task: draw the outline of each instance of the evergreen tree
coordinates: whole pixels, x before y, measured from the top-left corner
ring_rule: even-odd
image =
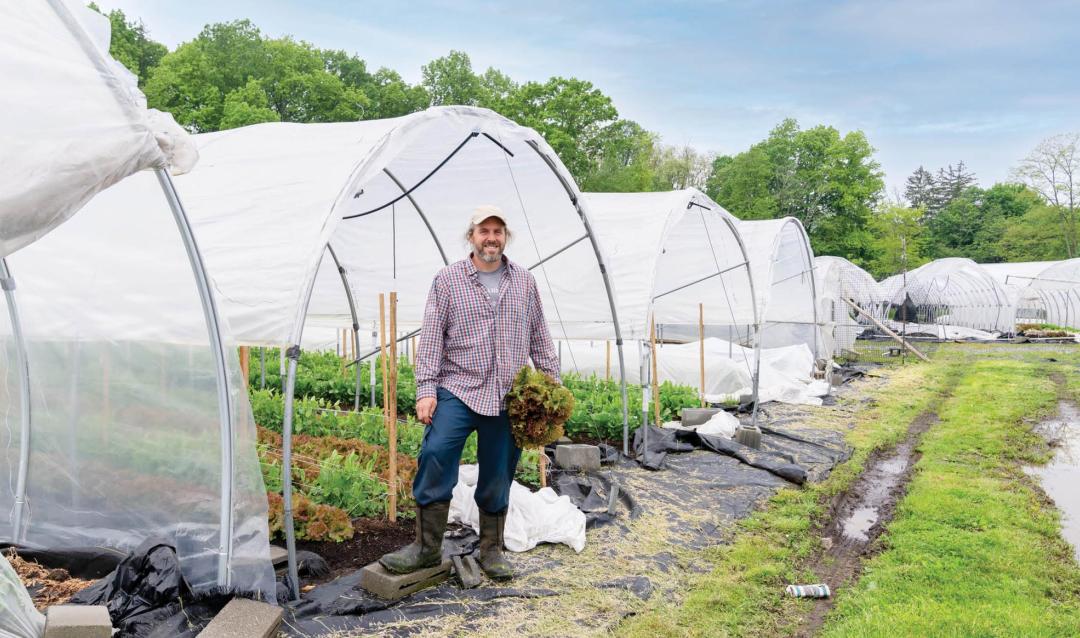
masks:
[[[907,179],[904,196],[911,208],[927,210],[934,203],[936,183],[932,174],[920,165]]]

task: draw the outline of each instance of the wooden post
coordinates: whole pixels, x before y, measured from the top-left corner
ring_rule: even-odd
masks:
[[[250,363],[250,348],[247,346],[239,346],[239,360],[242,377],[245,387],[248,387]]]
[[[650,327],[651,366],[652,378],[652,397],[654,409],[655,426],[660,427],[660,403],[658,374],[657,357],[656,332],[655,318],[651,318]]]
[[[611,363],[611,344],[610,340],[605,342],[606,344],[606,352],[605,375],[605,381],[610,381]]]
[[[706,392],[705,383],[705,362],[704,333],[703,304],[699,302],[699,347],[700,369],[701,405],[702,408],[706,407],[705,392]]]
[[[389,448],[389,518],[390,522],[396,522],[397,492],[397,389],[397,382],[398,378],[397,367],[397,291],[391,291],[389,296],[390,302],[390,317],[389,340],[390,359],[389,364],[390,372],[389,377],[388,420],[389,430],[388,434]]]
[[[547,466],[547,459],[542,446],[538,448],[539,454],[538,464],[540,481],[540,487],[543,488],[547,487],[547,480],[546,476]]]
[[[417,354],[417,339],[414,335],[411,340],[411,356],[412,358],[411,363],[415,366]]]
[[[905,339],[888,328],[883,324],[856,304],[843,297],[843,301],[860,314],[868,318],[873,324],[899,343],[906,349],[910,351],[923,361],[929,363],[930,359],[913,346]]]

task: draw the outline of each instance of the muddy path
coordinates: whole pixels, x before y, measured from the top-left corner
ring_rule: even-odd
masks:
[[[808,563],[808,570],[816,576],[814,583],[825,583],[830,587],[832,597],[814,600],[813,608],[792,634],[801,638],[810,638],[820,630],[828,613],[832,609],[837,591],[855,582],[862,569],[863,561],[875,551],[875,542],[894,516],[897,503],[905,496],[909,482],[920,456],[917,449],[921,436],[938,422],[937,408],[942,398],[915,418],[909,426],[905,438],[891,449],[877,451],[870,455],[862,473],[848,491],[834,497],[820,531],[824,549]]]

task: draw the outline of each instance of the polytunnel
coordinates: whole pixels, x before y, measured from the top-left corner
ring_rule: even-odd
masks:
[[[168,116],[147,112],[132,75],[108,57],[108,19],[79,5],[56,1],[4,7],[0,56],[5,72],[4,117],[4,171],[0,171],[0,233],[5,253],[2,280],[7,310],[2,319],[0,462],[8,479],[0,494],[0,542],[53,551],[128,552],[150,537],[174,544],[186,579],[196,591],[225,588],[273,597],[275,586],[269,554],[265,493],[256,457],[247,396],[240,389],[236,358],[225,349],[212,292],[187,221],[177,203],[166,168],[188,169],[196,156],[185,135]],[[132,209],[121,202],[134,188],[143,204]]]
[[[965,330],[980,330],[989,339],[991,332],[1009,332],[1013,328],[1009,297],[1004,287],[984,268],[967,258],[944,258],[927,263],[905,274],[894,275],[880,283],[887,307],[885,318],[896,326],[906,322],[905,333],[924,332],[946,338],[981,335]]]
[[[1068,260],[1056,261],[987,264],[983,266],[1004,285],[1014,303],[1015,324],[1038,324],[1042,323],[1071,328],[1080,327],[1080,257]]]
[[[378,294],[397,291],[399,340],[417,333],[433,277],[442,266],[469,255],[465,235],[471,210],[484,203],[502,207],[513,235],[506,256],[534,272],[554,338],[613,338],[621,354],[619,325],[602,255],[573,178],[540,135],[484,108],[438,107],[396,119],[328,124],[263,124],[197,136],[200,166],[176,180],[236,344],[285,346],[289,357],[285,396],[285,465],[290,464],[292,406],[296,367],[305,325],[352,329],[353,333],[379,320]],[[296,585],[291,519],[291,486],[286,482],[285,501],[292,582]],[[125,205],[138,208],[140,201],[134,192]]]
[[[834,357],[840,357],[853,353],[856,339],[868,328],[873,326],[867,316],[880,317],[882,305],[882,298],[877,281],[866,271],[844,258],[832,256],[817,256],[814,261],[817,279],[817,290],[819,305],[818,315],[821,322],[824,350]]]
[[[662,347],[663,354],[658,356],[659,378],[697,387],[704,385],[705,396],[731,393],[749,387],[755,369],[751,345],[756,321],[753,288],[748,259],[737,230],[737,220],[698,190],[689,189],[654,193],[585,193],[594,229],[606,254],[624,340],[648,343],[650,339],[650,322],[655,319],[658,337],[665,342],[700,342],[692,347]],[[608,369],[607,346],[603,341],[567,342],[563,358],[564,369],[601,374]],[[627,378],[640,383],[644,361],[633,348],[628,354]],[[702,327],[707,341],[701,343]]]
[[[823,355],[818,317],[818,307],[813,254],[808,237],[801,223],[795,218],[787,217],[782,219],[741,221],[738,228],[750,260],[757,298],[757,312],[762,324],[760,334],[761,348],[772,348],[805,344],[812,352],[814,359],[820,359]]]

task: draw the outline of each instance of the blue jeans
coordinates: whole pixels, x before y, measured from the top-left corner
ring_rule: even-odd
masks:
[[[521,451],[515,444],[506,410],[502,411],[499,416],[485,416],[475,412],[448,390],[440,387],[437,391],[437,406],[430,425],[426,428],[418,461],[418,470],[413,482],[413,494],[417,504],[423,507],[434,503],[451,501],[453,489],[458,481],[458,470],[464,445],[472,431],[477,430],[477,453],[479,473],[475,494],[475,501],[481,510],[490,514],[501,514],[507,510],[511,485]]]

